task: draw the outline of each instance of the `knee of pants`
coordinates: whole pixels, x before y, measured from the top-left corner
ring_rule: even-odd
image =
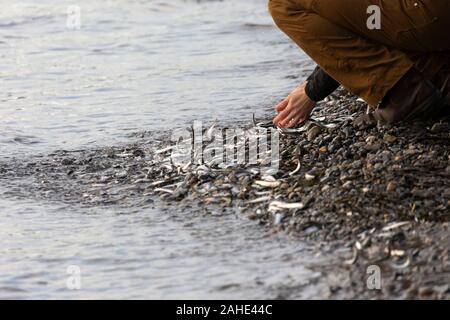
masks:
[[[321,17],[307,9],[307,1],[311,2],[311,0],[306,0],[302,2],[298,0],[269,0],[269,11],[277,27],[293,40],[301,48],[308,54],[312,53],[308,48],[324,47],[321,39],[323,34],[328,34],[333,31],[335,27]]]
[[[269,0],[268,4],[268,8],[269,12],[273,19],[276,25],[282,30],[289,22],[293,20],[294,16],[301,12],[302,9],[299,4],[292,0]]]

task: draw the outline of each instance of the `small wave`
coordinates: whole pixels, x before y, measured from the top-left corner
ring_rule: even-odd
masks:
[[[241,26],[244,28],[251,29],[260,29],[264,28],[264,29],[268,28],[272,28],[275,27],[271,24],[257,23],[245,23]]]
[[[42,143],[42,141],[38,138],[34,136],[24,135],[15,135],[17,136],[0,139],[0,143],[9,144],[11,144],[32,145],[40,143]]]
[[[27,24],[44,21],[50,21],[53,17],[50,15],[44,14],[46,15],[37,15],[25,17],[23,17],[20,19],[16,19],[0,21],[0,28],[10,28]]]

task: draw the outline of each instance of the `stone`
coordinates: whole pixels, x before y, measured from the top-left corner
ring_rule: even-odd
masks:
[[[389,192],[395,192],[397,188],[397,183],[394,181],[392,181],[388,183],[386,189]]]
[[[397,141],[397,137],[394,136],[389,134],[385,134],[383,138],[383,140],[389,143],[393,143],[393,142]]]
[[[317,126],[313,126],[312,128],[308,130],[307,137],[308,141],[312,142],[321,132],[321,128]]]
[[[321,146],[323,147],[319,148],[319,152],[321,153],[325,153],[328,152],[328,148],[325,146]]]
[[[368,136],[365,141],[367,142],[365,143],[372,144],[377,140],[377,137],[370,135],[372,136]]]

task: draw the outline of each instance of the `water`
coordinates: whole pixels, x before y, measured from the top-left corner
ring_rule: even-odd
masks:
[[[190,1],[106,1],[100,0],[76,1],[82,13],[80,30],[67,29],[67,8],[74,2],[44,0],[38,3],[22,1],[0,1],[0,77],[2,86],[0,116],[0,161],[17,161],[61,149],[83,149],[129,142],[131,133],[142,131],[166,132],[196,120],[210,121],[216,118],[223,123],[250,118],[252,113],[267,114],[274,103],[301,81],[312,67],[308,59],[273,26],[266,8],[266,0]],[[28,197],[5,197],[3,193],[15,183],[0,180],[0,210],[1,214],[0,235],[0,298],[259,298],[283,296],[306,297],[317,293],[315,288],[298,289],[318,275],[304,267],[312,256],[304,246],[281,235],[273,235],[262,227],[234,214],[215,216],[189,212],[159,203],[150,207],[137,207],[132,210],[118,207],[84,207]],[[67,290],[68,265],[80,266],[82,273],[82,289],[74,291]]]
[[[0,296],[10,298],[173,298],[207,299],[212,298],[274,298],[286,291],[294,297],[309,297],[316,292],[312,289],[306,291],[294,290],[319,276],[302,266],[308,253],[301,246],[290,243],[283,237],[270,235],[244,219],[231,215],[208,217],[193,214],[147,209],[132,213],[113,208],[101,209],[84,209],[42,204],[37,208],[34,202],[1,200],[2,217],[1,254],[3,262],[0,266]],[[68,278],[67,269],[72,264],[81,268],[81,289],[73,291],[67,289],[66,282]]]

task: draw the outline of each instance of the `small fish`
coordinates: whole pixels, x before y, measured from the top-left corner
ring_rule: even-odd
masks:
[[[311,118],[310,122],[313,123],[318,126],[322,128],[333,129],[339,126],[337,125],[339,124],[331,123],[326,124],[319,121],[313,120]]]
[[[311,117],[310,120],[318,122],[321,122],[326,120],[326,117],[322,116],[324,117]]]
[[[133,154],[131,153],[123,153],[119,154],[115,154],[116,157],[119,157],[124,158],[133,156]]]
[[[331,123],[327,124],[323,124],[324,127],[328,129],[333,129],[338,127],[339,125],[335,123]]]
[[[261,122],[257,123],[255,117],[255,113],[253,113],[252,118],[253,123],[254,127],[267,128],[273,127],[274,126],[272,122],[271,121]]]
[[[149,181],[148,179],[142,178],[140,179],[138,179],[133,182],[134,184],[145,183]]]
[[[180,169],[184,172],[186,172],[190,165],[191,167],[192,163],[190,162],[188,163],[183,167]]]
[[[302,209],[304,208],[304,204],[300,202],[301,203],[290,203],[278,201],[272,201],[269,205],[269,211],[278,211],[286,209]]]
[[[345,261],[344,263],[347,265],[351,265],[355,264],[358,258],[359,254],[359,253],[356,247],[353,247],[353,255],[351,259]]]
[[[270,182],[274,182],[278,180],[271,175],[264,175],[261,177],[261,181],[262,180]]]
[[[280,134],[292,134],[304,132],[307,130],[306,126],[303,126],[299,128],[280,128],[278,127],[277,129]]]
[[[278,173],[278,169],[274,168],[261,168],[261,174],[266,175],[274,175]]]
[[[162,188],[157,188],[153,190],[155,191],[153,192],[161,192],[165,193],[172,194],[175,192],[173,190]]]
[[[212,140],[215,127],[218,122],[217,119],[215,119],[212,125],[206,132],[205,137],[207,141],[211,141]]]
[[[280,186],[281,184],[281,182],[279,181],[271,181],[257,180],[256,182],[255,180],[255,185],[257,185],[263,187],[276,188]]]
[[[216,156],[213,158],[208,162],[205,164],[209,167],[217,164],[221,164],[219,163],[223,162],[223,155],[218,155],[220,156]]]
[[[258,198],[247,201],[248,204],[254,204],[268,201],[272,199],[272,197],[270,196],[264,196],[259,198]]]
[[[166,185],[165,187],[164,185],[164,188],[169,190],[171,190],[167,188],[174,188],[174,192],[176,192],[175,188],[182,188],[184,183],[184,181],[179,181],[181,182],[178,182]]]
[[[300,160],[297,159],[297,166],[295,170],[289,173],[289,176],[292,176],[296,174],[301,168],[301,164]]]
[[[406,252],[403,250],[390,250],[390,255],[392,256],[396,256],[400,257],[405,255]]]
[[[170,171],[171,170],[174,168],[169,164],[162,164],[161,167]]]
[[[404,222],[396,222],[389,224],[382,229],[384,231],[390,231],[397,228],[410,224],[411,223],[406,221]]]
[[[270,191],[255,191],[254,194],[258,196],[264,196],[270,194]]]
[[[355,246],[356,249],[360,251],[360,250],[364,249],[363,248],[362,244],[358,241],[356,241]]]
[[[171,146],[155,151],[155,154],[159,154],[164,153],[171,150],[175,148],[175,146]]]
[[[248,167],[247,172],[254,175],[259,174],[260,170],[257,168],[249,168]]]

